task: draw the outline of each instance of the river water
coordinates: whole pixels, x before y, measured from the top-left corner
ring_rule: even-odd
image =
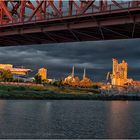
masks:
[[[0,138],[140,138],[140,101],[95,101],[65,100],[58,100],[60,101],[52,100],[53,101],[47,100],[0,100]]]

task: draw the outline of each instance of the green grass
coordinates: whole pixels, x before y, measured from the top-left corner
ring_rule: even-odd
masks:
[[[49,99],[64,100],[62,99],[69,100],[106,100],[140,100],[140,97],[133,96],[121,95],[118,94],[117,96],[113,95],[101,95],[99,91],[92,89],[83,89],[64,87],[59,87],[50,85],[42,86],[25,86],[7,85],[0,85],[0,99]]]
[[[94,96],[95,98],[97,93],[93,93],[93,95],[88,94],[89,93],[85,90],[80,90],[75,88],[73,89],[59,87],[53,86],[47,85],[49,86],[25,86],[7,85],[0,85],[0,98],[11,99],[86,99],[84,98],[89,99],[93,96]]]

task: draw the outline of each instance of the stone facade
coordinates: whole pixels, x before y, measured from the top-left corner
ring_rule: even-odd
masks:
[[[112,85],[121,86],[126,85],[124,84],[128,84],[127,83],[132,81],[132,79],[128,79],[127,75],[128,71],[128,66],[127,61],[126,63],[123,59],[122,63],[120,63],[119,65],[118,60],[114,59],[112,60],[113,62],[113,67],[112,65],[113,69],[112,67],[111,81]]]
[[[38,71],[38,75],[40,75],[42,80],[46,80],[47,78],[47,69],[44,68],[40,68]]]

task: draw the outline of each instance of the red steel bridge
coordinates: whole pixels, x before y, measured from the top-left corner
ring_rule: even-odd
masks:
[[[78,0],[69,0],[65,1],[59,0],[55,1],[51,0],[33,0],[35,1],[27,0],[0,0],[0,46],[8,46],[37,44],[56,43],[70,42],[83,41],[105,40],[118,39],[123,39],[140,38],[140,1],[138,0],[121,1],[113,0]]]

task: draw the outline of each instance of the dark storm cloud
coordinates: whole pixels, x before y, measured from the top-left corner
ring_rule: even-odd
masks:
[[[0,48],[0,63],[10,63],[15,65],[16,66],[22,66],[22,65],[32,69],[36,71],[39,67],[47,67],[49,71],[49,76],[52,78],[58,78],[63,77],[70,73],[72,65],[76,66],[77,70],[76,73],[82,75],[84,66],[85,67],[87,67],[88,71],[87,71],[90,76],[97,80],[105,79],[105,76],[108,71],[111,71],[112,58],[116,58],[120,60],[124,59],[128,62],[129,66],[129,73],[132,77],[140,79],[140,42],[139,38],[134,40],[129,40],[109,41],[89,42],[73,43],[61,44],[57,44],[49,45],[51,44],[44,45],[28,46],[24,46],[10,47]]]

